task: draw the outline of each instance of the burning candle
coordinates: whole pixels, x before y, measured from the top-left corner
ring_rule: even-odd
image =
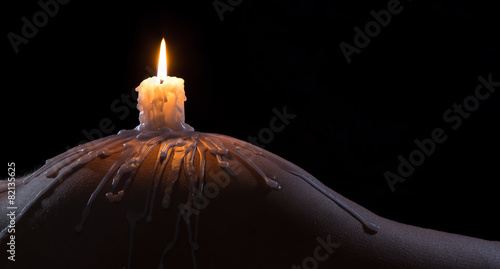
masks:
[[[37,201],[71,176],[76,171],[93,162],[98,166],[104,165],[106,159],[112,155],[116,156],[106,173],[98,174],[99,180],[81,213],[80,223],[76,223],[75,232],[82,232],[87,219],[91,214],[92,207],[101,206],[104,199],[97,199],[103,194],[109,202],[119,202],[125,197],[134,181],[138,181],[139,185],[149,182],[149,190],[145,197],[133,192],[130,198],[146,205],[141,213],[131,213],[128,209],[126,218],[130,226],[128,258],[128,268],[131,267],[135,229],[143,219],[149,223],[153,222],[155,203],[157,195],[161,195],[161,207],[166,210],[171,206],[174,189],[178,181],[184,180],[183,184],[187,184],[188,194],[183,204],[189,208],[194,206],[195,212],[204,209],[200,205],[202,194],[211,195],[210,191],[221,186],[226,186],[234,179],[238,182],[251,182],[256,179],[260,179],[270,188],[276,190],[282,189],[275,175],[286,175],[299,178],[324,195],[359,221],[368,232],[377,233],[379,227],[368,221],[305,174],[297,167],[270,153],[264,151],[249,143],[227,136],[208,133],[195,132],[193,128],[184,122],[184,103],[186,99],[184,89],[184,79],[167,76],[166,43],[162,39],[157,76],[145,79],[137,89],[138,93],[139,125],[133,130],[123,130],[116,134],[77,146],[47,161],[45,165],[23,180],[23,185],[28,185],[33,180],[46,179],[44,185],[17,216],[16,221],[20,220]],[[177,223],[184,217],[188,232],[193,264],[196,264],[195,251],[198,247],[196,234],[198,225],[198,213],[185,215],[184,211],[189,210],[176,203],[178,208]],[[176,239],[166,245],[159,260],[162,262]],[[149,159],[152,165],[146,165],[142,173],[137,173]],[[214,177],[214,173],[223,176],[225,183]],[[0,232],[0,238],[9,231],[7,227]],[[263,161],[269,165],[262,166],[253,159]],[[178,230],[175,229],[173,238],[178,238]]]
[[[54,266],[55,261],[45,258],[53,254],[53,248],[32,247],[32,241],[41,240],[41,244],[57,243],[65,246],[55,266],[71,265],[87,268],[100,268],[104,266],[135,268],[164,268],[164,261],[172,268],[196,268],[198,260],[203,261],[205,269],[227,263],[239,268],[260,266],[247,262],[256,259],[269,268],[288,266],[304,254],[303,266],[325,262],[326,268],[333,265],[370,266],[376,258],[379,266],[394,268],[410,264],[424,268],[447,266],[453,268],[468,265],[477,269],[497,264],[499,244],[398,224],[377,216],[344,198],[337,198],[336,193],[300,168],[273,154],[241,140],[218,134],[196,132],[184,122],[184,110],[183,103],[186,99],[182,79],[167,76],[165,43],[163,39],[161,48],[158,75],[144,80],[137,89],[139,95],[140,125],[134,130],[126,130],[73,148],[47,161],[45,165],[29,176],[16,181],[16,195],[21,209],[18,214],[8,206],[0,207],[9,218],[2,222],[4,228],[0,232],[0,242],[9,248],[7,252],[27,253],[29,258],[16,261],[23,268]],[[305,248],[276,254],[276,250],[288,248],[291,230],[305,230],[293,241],[306,243]],[[376,234],[380,227],[369,220],[376,220],[385,230],[374,237],[356,233],[360,228],[353,226],[348,214],[362,224],[365,233]],[[283,183],[283,192],[276,195],[262,189],[254,180],[263,180],[272,190],[282,189],[276,178]],[[110,202],[120,202],[133,185],[138,185],[120,205],[108,205],[102,195]],[[71,226],[75,224],[75,232],[83,232],[85,222],[93,213],[94,219],[88,223],[88,231],[81,233],[71,232]],[[314,255],[307,257],[311,252],[310,235],[314,235],[318,244],[314,249]],[[76,208],[87,200],[79,223],[75,221],[80,213]],[[342,242],[342,252],[328,258],[340,244],[334,242]],[[163,209],[174,208],[172,214],[157,209],[159,199]],[[186,263],[186,246],[190,247],[191,263]],[[4,188],[1,201],[12,195]],[[198,244],[199,227],[203,234],[202,244]],[[244,246],[234,245],[236,234]],[[183,239],[189,241],[174,249],[177,242]],[[415,254],[405,260],[401,253]],[[463,259],[457,260],[455,253],[462,253]],[[21,236],[14,236],[14,227]],[[91,207],[99,209],[91,214]],[[207,217],[199,221],[206,211]],[[153,224],[153,218],[161,219]]]
[[[186,99],[184,88],[184,80],[181,78],[167,76],[167,61],[165,40],[162,38],[159,60],[157,76],[145,79],[136,90],[139,94],[137,107],[140,112],[139,118],[140,123],[135,130],[144,131],[195,131],[192,127],[185,123],[184,106]]]
[[[186,204],[192,204],[194,199],[203,189],[206,174],[214,173],[211,169],[207,171],[207,158],[215,158],[219,170],[230,171],[232,162],[241,170],[242,165],[251,170],[271,188],[277,190],[282,188],[273,175],[269,175],[251,159],[259,156],[284,171],[301,178],[314,188],[327,197],[362,223],[366,230],[376,234],[378,229],[376,225],[367,221],[359,214],[305,175],[296,167],[271,154],[264,153],[252,144],[222,135],[197,132],[189,125],[185,123],[184,108],[185,95],[183,78],[167,77],[166,47],[162,39],[157,76],[145,79],[136,89],[139,93],[137,106],[140,111],[139,119],[141,123],[133,130],[123,130],[116,134],[75,147],[47,161],[45,165],[23,180],[23,184],[28,184],[31,180],[40,176],[55,179],[35,196],[39,198],[76,170],[97,159],[103,159],[115,154],[119,155],[91,195],[82,213],[81,222],[74,228],[78,232],[82,231],[84,223],[96,198],[111,181],[111,187],[106,193],[106,198],[111,202],[119,202],[125,195],[142,164],[154,149],[158,147],[150,180],[155,189],[147,195],[148,206],[142,217],[128,220],[134,224],[145,216],[147,222],[152,222],[153,201],[165,171],[167,177],[163,192],[162,205],[165,209],[169,207],[174,185],[179,180],[181,170],[189,185],[189,194]],[[33,199],[24,208],[29,209],[38,199]],[[22,217],[28,211],[24,210],[16,218]],[[0,237],[8,231],[5,229],[0,232]],[[195,246],[194,241],[189,244]],[[233,176],[237,175],[232,171]]]

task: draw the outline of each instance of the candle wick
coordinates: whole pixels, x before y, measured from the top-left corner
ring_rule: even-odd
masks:
[[[165,79],[160,78],[160,84],[163,84],[164,80]]]

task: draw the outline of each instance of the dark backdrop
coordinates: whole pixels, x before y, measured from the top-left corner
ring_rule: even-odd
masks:
[[[393,1],[256,1],[252,0],[160,1],[126,1],[101,3],[71,0],[45,17],[38,12],[43,10],[36,0],[28,1],[9,1],[2,4],[3,49],[2,126],[2,163],[15,161],[18,174],[33,170],[55,155],[89,138],[116,133],[119,129],[132,129],[138,124],[138,113],[131,95],[142,80],[156,70],[159,45],[162,37],[166,37],[169,60],[169,75],[184,78],[186,94],[186,121],[199,131],[225,134],[244,140],[254,136],[259,144],[303,168],[336,191],[380,215],[403,223],[493,240],[500,240],[498,184],[499,176],[499,93],[491,93],[489,97],[477,102],[474,97],[479,75],[500,82],[498,27],[498,10],[489,4],[474,2],[409,0]],[[427,141],[435,128],[442,128],[447,138],[401,183],[397,183],[393,193],[383,174],[388,171],[398,175],[399,155],[408,160],[411,152],[419,148],[413,140]],[[22,37],[23,17],[32,23],[34,14],[39,26],[36,35],[26,29],[27,43],[13,46],[9,40],[13,33]],[[465,101],[473,111],[444,121],[442,113]],[[291,116],[286,126],[276,132],[269,132],[271,118],[285,111]],[[340,42],[361,48],[351,47],[350,64],[341,49]],[[366,24],[372,37],[357,36],[356,26],[364,33]],[[384,26],[374,23],[373,11],[378,15]],[[386,11],[389,6],[394,11],[389,22]]]

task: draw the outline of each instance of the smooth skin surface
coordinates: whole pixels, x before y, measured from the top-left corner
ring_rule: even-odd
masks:
[[[110,203],[105,196],[112,186],[110,181],[98,195],[80,232],[75,231],[89,197],[118,156],[114,154],[106,158],[98,158],[82,167],[56,184],[54,188],[36,202],[15,225],[16,262],[7,261],[7,237],[2,238],[0,249],[0,267],[11,268],[143,268],[158,268],[161,263],[166,268],[195,268],[226,268],[500,268],[500,243],[406,225],[382,218],[340,195],[322,184],[310,174],[277,156],[255,147],[260,151],[285,165],[292,166],[360,214],[364,219],[379,226],[380,230],[375,234],[367,233],[359,221],[300,177],[284,170],[274,162],[257,154],[252,160],[268,175],[274,175],[281,186],[280,190],[271,189],[257,173],[234,158],[229,170],[221,168],[213,156],[207,153],[204,198],[189,208],[183,207],[188,197],[188,185],[184,176],[180,177],[174,188],[174,193],[169,209],[162,208],[163,191],[170,168],[165,171],[153,204],[152,221],[148,223],[144,214],[157,148],[145,160],[121,202]],[[42,175],[23,185],[22,178],[17,180],[16,193],[17,213],[53,180]],[[5,228],[8,224],[6,191],[0,194],[0,225]],[[194,260],[189,238],[197,237],[198,249],[194,251]],[[171,249],[163,256],[164,250],[173,239],[175,234],[179,235]],[[133,218],[141,219],[134,226]],[[197,215],[200,222],[195,230]],[[192,213],[190,218],[186,212]]]

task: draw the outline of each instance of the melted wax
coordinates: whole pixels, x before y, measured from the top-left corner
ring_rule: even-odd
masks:
[[[269,187],[276,190],[281,188],[273,175],[267,175],[251,160],[256,156],[261,156],[277,165],[282,169],[301,178],[361,222],[367,232],[375,234],[378,230],[377,226],[364,220],[360,215],[294,167],[271,155],[264,154],[251,144],[229,137],[221,135],[195,132],[121,130],[118,134],[93,141],[76,147],[48,160],[44,166],[23,180],[23,184],[28,184],[32,179],[42,175],[53,180],[30,201],[16,218],[18,221],[30,207],[41,197],[69,175],[98,157],[105,158],[114,154],[119,154],[116,160],[102,179],[91,195],[82,213],[81,222],[74,228],[78,232],[82,231],[85,221],[91,213],[91,209],[96,197],[102,193],[104,187],[111,179],[111,188],[104,193],[110,202],[118,202],[125,196],[127,191],[131,186],[135,176],[144,161],[154,148],[159,147],[155,161],[144,209],[142,213],[128,212],[126,217],[129,223],[130,229],[128,268],[131,261],[134,231],[138,221],[145,218],[147,222],[151,222],[155,198],[163,175],[168,163],[170,163],[170,172],[166,179],[161,206],[165,209],[169,207],[174,185],[183,171],[189,187],[189,194],[187,198],[186,205],[190,206],[203,189],[205,178],[206,152],[213,155],[222,169],[229,167],[229,161],[239,161],[256,172]],[[199,213],[193,223],[190,219],[192,215],[186,220],[189,242],[191,249],[193,267],[196,268],[195,250],[199,247],[197,243],[197,230]],[[178,237],[178,231],[182,215],[180,211],[177,215],[173,240],[166,245],[159,263],[162,269],[164,257],[173,246]],[[6,234],[5,228],[0,235]]]

